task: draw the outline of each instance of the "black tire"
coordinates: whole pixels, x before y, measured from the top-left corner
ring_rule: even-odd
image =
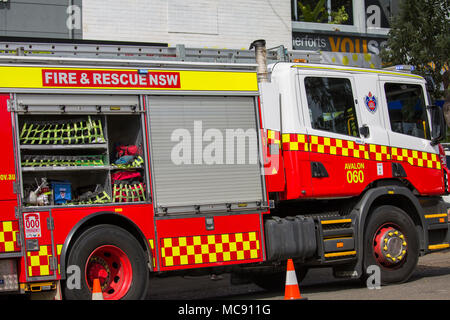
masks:
[[[256,273],[251,275],[252,282],[253,282],[260,287],[266,290],[271,291],[281,291],[285,289],[286,271],[279,271],[271,273],[264,272]],[[295,265],[296,274],[297,282],[300,283],[305,277],[308,271],[308,268],[302,267]]]
[[[418,262],[419,254],[419,239],[416,228],[414,223],[407,213],[399,208],[389,205],[385,205],[376,208],[372,213],[366,226],[364,237],[364,260],[363,267],[364,267],[362,280],[366,281],[370,274],[367,274],[367,268],[372,265],[380,267],[381,283],[383,285],[394,283],[401,283],[407,281],[415,269]],[[377,242],[376,236],[379,234],[380,228],[384,228],[388,228],[392,226],[404,235],[407,246],[406,254],[394,263],[386,265],[378,258],[377,250],[374,248]]]
[[[132,273],[132,278],[128,281],[129,285],[125,293],[121,296],[121,300],[137,300],[146,298],[149,282],[148,257],[136,239],[127,231],[117,226],[104,224],[92,227],[83,232],[76,240],[70,250],[68,257],[66,267],[73,265],[78,266],[81,272],[81,277],[80,288],[71,288],[70,281],[64,282],[63,287],[64,298],[70,300],[89,300],[93,297],[86,278],[86,268],[90,255],[100,248],[106,246],[112,246],[124,253],[129,262],[128,266]]]

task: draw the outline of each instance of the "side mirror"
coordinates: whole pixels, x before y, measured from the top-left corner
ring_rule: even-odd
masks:
[[[433,78],[430,75],[426,75],[428,76],[425,76],[426,84],[426,88],[428,92],[434,92],[436,89],[436,85]]]
[[[438,106],[432,105],[433,106],[428,106],[427,108],[430,112],[432,130],[431,135],[431,143],[433,146],[437,144],[446,137],[446,128],[447,128],[442,109]]]

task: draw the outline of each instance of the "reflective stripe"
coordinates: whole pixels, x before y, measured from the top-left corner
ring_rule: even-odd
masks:
[[[287,271],[286,278],[286,285],[296,285],[298,284],[295,271]]]
[[[325,258],[336,257],[352,255],[356,255],[356,251],[348,251],[344,252],[339,252],[329,253],[325,253],[324,256]]]
[[[332,224],[349,223],[353,221],[350,219],[338,219],[336,220],[325,220],[321,221],[321,224],[325,225],[326,224]]]
[[[443,213],[441,214],[433,214],[425,215],[425,218],[429,219],[432,218],[438,218],[447,217],[447,213]]]
[[[448,248],[450,247],[450,244],[446,243],[442,243],[444,244],[429,245],[428,249],[431,250],[436,250]]]

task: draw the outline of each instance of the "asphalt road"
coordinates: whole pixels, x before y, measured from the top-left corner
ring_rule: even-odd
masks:
[[[402,284],[383,286],[379,289],[369,289],[358,280],[337,279],[333,277],[331,268],[311,269],[299,286],[301,295],[311,301],[358,300],[363,301],[386,300],[403,300],[407,301],[422,300],[450,300],[450,250],[441,251],[420,258],[416,270],[411,277],[408,282]],[[219,279],[213,279],[209,276],[173,277],[155,277],[151,278],[148,297],[149,303],[144,302],[144,306],[156,307],[165,305],[163,301],[176,301],[176,307],[184,301],[197,304],[207,300],[219,300],[228,303],[240,303],[244,301],[251,301],[255,303],[265,303],[284,299],[284,291],[267,291],[253,284],[230,285],[230,274],[222,274]],[[53,296],[49,297],[36,295],[32,300],[51,300]],[[0,295],[0,300],[9,300],[14,297]],[[17,296],[18,300],[24,300],[24,296]],[[175,306],[168,304],[171,309]]]
[[[337,279],[332,276],[331,268],[311,269],[303,281],[299,285],[302,296],[312,300],[446,300],[450,300],[450,250],[438,252],[420,258],[417,269],[408,282],[402,284],[383,286],[379,289],[369,289],[358,280]],[[208,276],[192,277],[176,277],[156,278],[152,279],[150,287],[149,300],[206,300],[210,299],[219,300],[284,300],[284,292],[267,291],[253,284],[237,285],[230,285],[230,278],[229,274],[223,274],[222,279],[214,280]]]

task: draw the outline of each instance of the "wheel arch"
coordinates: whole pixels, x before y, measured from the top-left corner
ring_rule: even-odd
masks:
[[[358,274],[362,274],[363,249],[364,233],[369,219],[375,208],[376,208],[382,205],[391,205],[400,208],[408,214],[415,224],[419,240],[419,250],[422,251],[427,247],[428,237],[426,230],[426,222],[424,217],[423,210],[417,198],[408,188],[400,186],[385,186],[369,189],[366,193],[362,195],[360,200],[354,208],[353,212],[357,217],[358,222],[357,231],[358,236],[357,245],[357,250],[358,258],[355,270],[357,270]]]
[[[390,205],[402,209],[413,221],[416,227],[423,229],[425,222],[422,215],[420,215],[419,210],[413,202],[406,196],[402,194],[396,194],[390,195],[383,195],[375,199],[370,206],[367,213],[363,227],[363,230],[365,230],[369,219],[376,208],[383,205]],[[421,236],[421,234],[418,235]]]
[[[89,215],[80,220],[71,230],[68,234],[62,248],[61,252],[60,261],[61,279],[66,279],[66,261],[72,245],[81,234],[86,230],[96,225],[105,224],[113,225],[121,228],[129,232],[139,243],[144,251],[145,251],[148,258],[148,262],[151,262],[153,258],[151,249],[143,233],[137,225],[130,219],[124,216],[108,211],[101,211]],[[151,263],[148,263],[151,272],[153,268]]]

